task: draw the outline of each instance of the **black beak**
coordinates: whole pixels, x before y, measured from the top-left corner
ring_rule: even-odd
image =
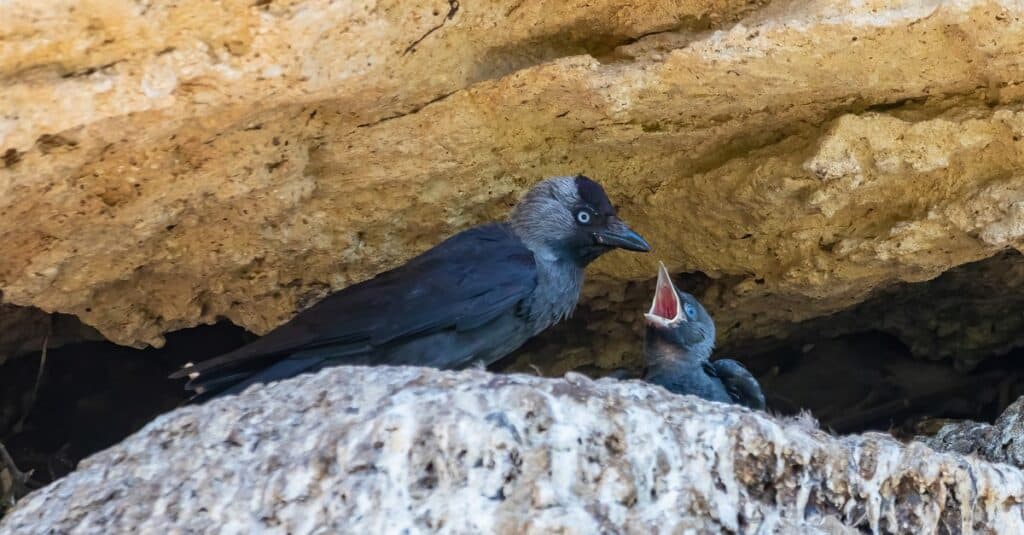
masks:
[[[601,245],[633,251],[644,252],[649,252],[651,249],[650,245],[638,234],[630,228],[621,220],[614,216],[610,216],[607,220],[606,228],[595,232],[593,235],[596,243]]]

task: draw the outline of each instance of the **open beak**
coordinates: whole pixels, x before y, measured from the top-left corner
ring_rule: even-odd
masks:
[[[657,283],[651,308],[645,315],[646,322],[650,325],[668,328],[686,320],[682,310],[682,306],[676,289],[666,268],[663,263],[659,262],[659,267]]]
[[[614,216],[610,216],[607,221],[606,228],[595,232],[593,236],[596,243],[610,247],[619,248],[632,251],[645,252],[649,252],[651,249],[650,245],[638,234],[626,225],[622,220]]]

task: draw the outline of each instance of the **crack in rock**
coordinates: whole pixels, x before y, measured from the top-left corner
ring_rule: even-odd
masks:
[[[403,52],[403,56],[415,51],[415,47],[434,32],[442,28],[446,23],[454,18],[460,7],[459,0],[448,0],[449,6],[449,10],[444,19],[437,25],[431,28],[407,47]]]

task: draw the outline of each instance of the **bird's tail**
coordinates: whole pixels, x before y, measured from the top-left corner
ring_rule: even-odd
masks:
[[[325,365],[327,360],[322,356],[304,356],[300,354],[277,361],[267,367],[265,362],[247,362],[248,366],[244,369],[197,371],[190,372],[187,366],[171,376],[175,378],[188,376],[190,381],[184,387],[194,392],[193,396],[185,402],[192,404],[201,403],[220,396],[238,394],[254,384],[264,384],[319,370]]]

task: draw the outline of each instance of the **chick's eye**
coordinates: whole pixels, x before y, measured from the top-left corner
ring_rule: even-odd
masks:
[[[588,211],[584,210],[580,210],[576,215],[577,221],[581,224],[589,224],[591,220],[592,216]]]
[[[696,319],[696,310],[693,305],[689,303],[685,303],[683,308],[685,313],[688,318],[692,319]]]

